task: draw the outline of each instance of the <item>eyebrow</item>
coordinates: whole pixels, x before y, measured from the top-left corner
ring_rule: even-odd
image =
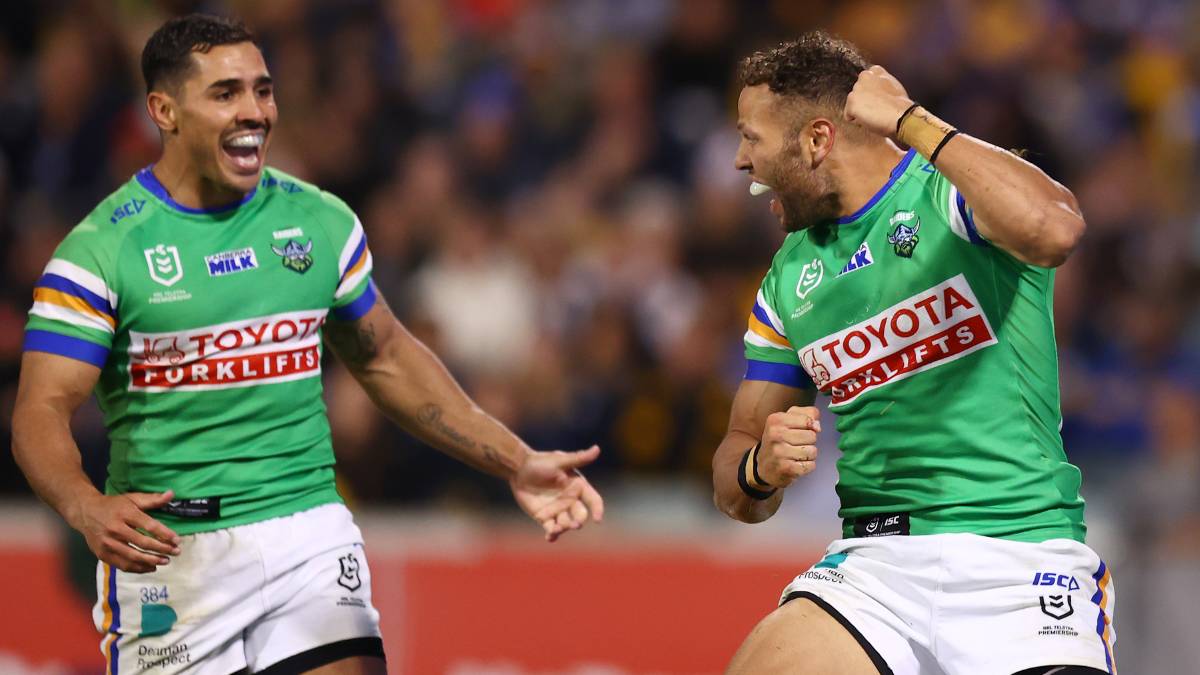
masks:
[[[238,87],[242,84],[242,80],[235,78],[229,78],[212,82],[207,89],[222,88],[234,88]],[[274,84],[272,78],[267,75],[262,75],[255,79],[253,86],[255,87]]]

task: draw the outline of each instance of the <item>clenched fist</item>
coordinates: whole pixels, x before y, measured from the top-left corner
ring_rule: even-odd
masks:
[[[895,137],[899,118],[913,103],[901,83],[881,66],[874,65],[860,73],[854,87],[847,97],[844,114],[847,120],[857,123],[870,131],[882,136]]]
[[[773,488],[788,487],[797,477],[813,472],[818,451],[816,445],[817,435],[820,431],[819,412],[815,407],[793,406],[786,411],[771,414],[767,418],[757,458],[758,474]]]

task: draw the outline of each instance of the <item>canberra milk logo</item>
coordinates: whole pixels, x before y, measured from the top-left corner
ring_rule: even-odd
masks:
[[[257,268],[258,264],[253,248],[246,248],[223,252],[204,257],[209,275],[214,277]]]
[[[166,246],[161,243],[152,248],[143,250],[148,267],[151,279],[160,284],[169,287],[178,282],[184,276],[177,246]]]
[[[801,270],[796,290],[797,295],[803,299],[820,284],[823,278],[823,263],[819,258],[815,258],[809,263],[805,264]]]
[[[873,259],[867,242],[864,241],[859,248],[838,274],[840,276],[873,264]]]

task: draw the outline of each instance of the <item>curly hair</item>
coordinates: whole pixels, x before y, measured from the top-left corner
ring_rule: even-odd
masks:
[[[156,30],[146,43],[141,56],[141,69],[148,92],[178,85],[194,65],[191,56],[193,52],[207,53],[212,47],[245,42],[255,42],[254,36],[241,22],[218,16],[203,14],[190,14],[169,20]]]
[[[800,36],[797,40],[786,42],[772,49],[755,52],[740,62],[739,79],[743,86],[767,85],[771,92],[781,96],[798,98],[804,102],[835,110],[841,110],[860,73],[869,67],[868,61],[852,43],[832,36],[822,31],[813,31]]]

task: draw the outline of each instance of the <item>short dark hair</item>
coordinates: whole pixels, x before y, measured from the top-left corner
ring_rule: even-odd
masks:
[[[806,102],[837,110],[841,110],[860,73],[869,67],[867,59],[852,43],[821,31],[812,31],[801,36],[796,40],[784,43],[775,48],[756,52],[740,61],[739,78],[742,86],[767,85],[770,91],[781,96],[798,97]]]
[[[148,93],[166,86],[176,86],[193,66],[191,54],[195,52],[206,53],[216,46],[255,41],[254,36],[240,21],[213,15],[195,13],[167,20],[147,41],[141,56],[141,69]]]

